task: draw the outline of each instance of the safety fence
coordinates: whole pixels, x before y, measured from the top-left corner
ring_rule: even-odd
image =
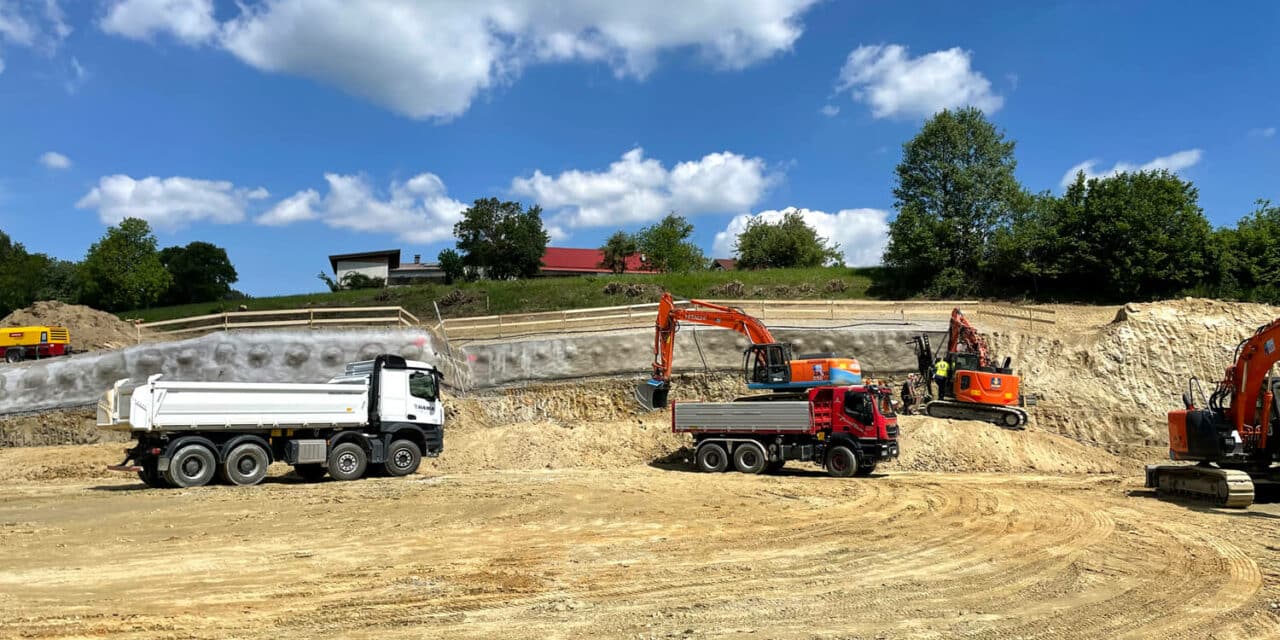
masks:
[[[398,306],[378,307],[319,307],[283,310],[244,311],[226,312],[155,322],[137,323],[139,343],[144,339],[144,332],[161,336],[182,336],[207,332],[240,329],[315,328],[389,326],[394,327],[411,327],[421,325],[421,321],[413,314]]]

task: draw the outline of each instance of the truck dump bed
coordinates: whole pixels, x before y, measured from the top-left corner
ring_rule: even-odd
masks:
[[[674,432],[755,433],[765,432],[776,433],[808,433],[814,429],[809,403],[804,401],[763,401],[759,402],[678,402],[673,405],[673,428]]]
[[[152,379],[129,394],[121,393],[119,382],[99,400],[97,425],[104,429],[147,431],[255,428],[291,428],[359,426],[368,421],[368,386],[364,384],[290,384],[203,382],[166,382]]]

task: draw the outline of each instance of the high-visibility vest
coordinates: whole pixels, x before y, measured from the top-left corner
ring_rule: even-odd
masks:
[[[946,377],[948,372],[948,363],[944,360],[938,362],[935,366],[935,377]]]

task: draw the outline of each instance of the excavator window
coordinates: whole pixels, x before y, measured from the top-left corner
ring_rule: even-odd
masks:
[[[959,386],[960,390],[964,391],[969,389],[971,385],[971,375],[960,375]]]
[[[754,345],[748,349],[747,354],[752,363],[750,380],[755,383],[782,384],[790,382],[790,355],[788,345],[780,343]]]

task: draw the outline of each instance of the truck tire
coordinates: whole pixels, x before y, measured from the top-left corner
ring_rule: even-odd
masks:
[[[223,478],[230,484],[240,486],[249,486],[257,484],[265,478],[270,464],[270,457],[265,449],[259,445],[251,442],[246,442],[235,447],[226,457],[221,469]]]
[[[169,485],[180,488],[189,488],[203,486],[209,483],[214,477],[217,465],[216,458],[211,450],[200,444],[188,444],[180,448],[170,460],[168,469],[163,472],[163,478]]]
[[[293,469],[296,475],[306,482],[316,482],[322,479],[326,475],[327,471],[323,465],[319,464],[296,464]]]
[[[733,457],[736,470],[743,473],[752,474],[762,473],[768,464],[767,456],[759,445],[754,443],[743,443],[736,447]]]
[[[388,476],[397,477],[413,474],[419,467],[421,460],[421,451],[417,444],[409,440],[401,439],[392,442],[388,448],[386,460],[383,465],[383,469]]]
[[[710,473],[717,473],[725,471],[728,467],[729,463],[729,457],[723,446],[713,443],[701,445],[697,450],[696,457],[696,465],[699,470]]]
[[[142,469],[137,472],[140,480],[147,486],[151,488],[168,488],[170,487],[157,469],[157,461],[153,459],[148,462],[140,463]]]
[[[847,447],[843,446],[836,446],[830,450],[827,456],[826,468],[829,475],[833,477],[852,477],[856,472],[858,468],[858,460],[854,451]]]
[[[784,468],[785,464],[785,460],[780,459],[778,460],[770,461],[767,466],[765,472],[768,473],[775,473],[780,470]]]
[[[857,468],[856,475],[860,477],[868,476],[875,472],[878,463],[872,462],[862,462]]]
[[[5,353],[5,360],[9,363],[16,363],[21,362],[23,358],[23,352],[19,349],[8,349]]]
[[[328,471],[331,477],[340,481],[346,481],[358,479],[363,476],[367,468],[367,453],[358,445],[351,442],[346,442],[333,447],[328,460]]]

